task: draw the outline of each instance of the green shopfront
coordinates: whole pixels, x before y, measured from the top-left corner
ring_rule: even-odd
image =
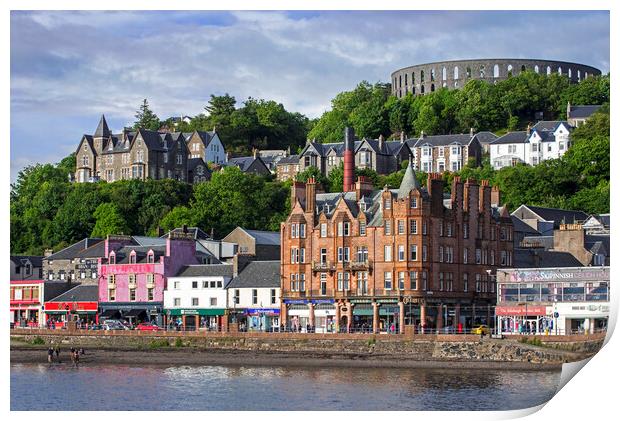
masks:
[[[166,323],[169,328],[175,328],[181,330],[199,330],[220,331],[222,330],[226,313],[226,309],[198,309],[192,308],[188,309],[178,308],[166,310]]]

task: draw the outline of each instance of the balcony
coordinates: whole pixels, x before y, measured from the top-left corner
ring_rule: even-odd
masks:
[[[324,262],[317,262],[313,261],[312,264],[312,268],[313,272],[332,272],[336,270],[336,265],[333,263],[328,261]]]

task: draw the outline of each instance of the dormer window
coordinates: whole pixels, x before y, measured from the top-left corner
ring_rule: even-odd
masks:
[[[135,251],[132,251],[129,257],[129,263],[131,264],[135,264],[136,262],[136,255]]]
[[[116,257],[114,252],[111,252],[109,255],[109,264],[115,264],[116,262]]]

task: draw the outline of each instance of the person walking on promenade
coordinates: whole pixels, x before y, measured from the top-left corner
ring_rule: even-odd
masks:
[[[52,364],[53,360],[54,349],[50,346],[47,351],[48,359],[48,363]]]

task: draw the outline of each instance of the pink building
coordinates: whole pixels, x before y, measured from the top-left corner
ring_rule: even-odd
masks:
[[[195,241],[188,234],[176,233],[166,240],[165,245],[137,246],[129,236],[109,236],[105,241],[104,257],[99,259],[99,306],[102,318],[124,318],[131,322],[152,321],[163,326],[163,293],[167,285],[167,278],[176,275],[183,266],[202,263],[196,257]]]

